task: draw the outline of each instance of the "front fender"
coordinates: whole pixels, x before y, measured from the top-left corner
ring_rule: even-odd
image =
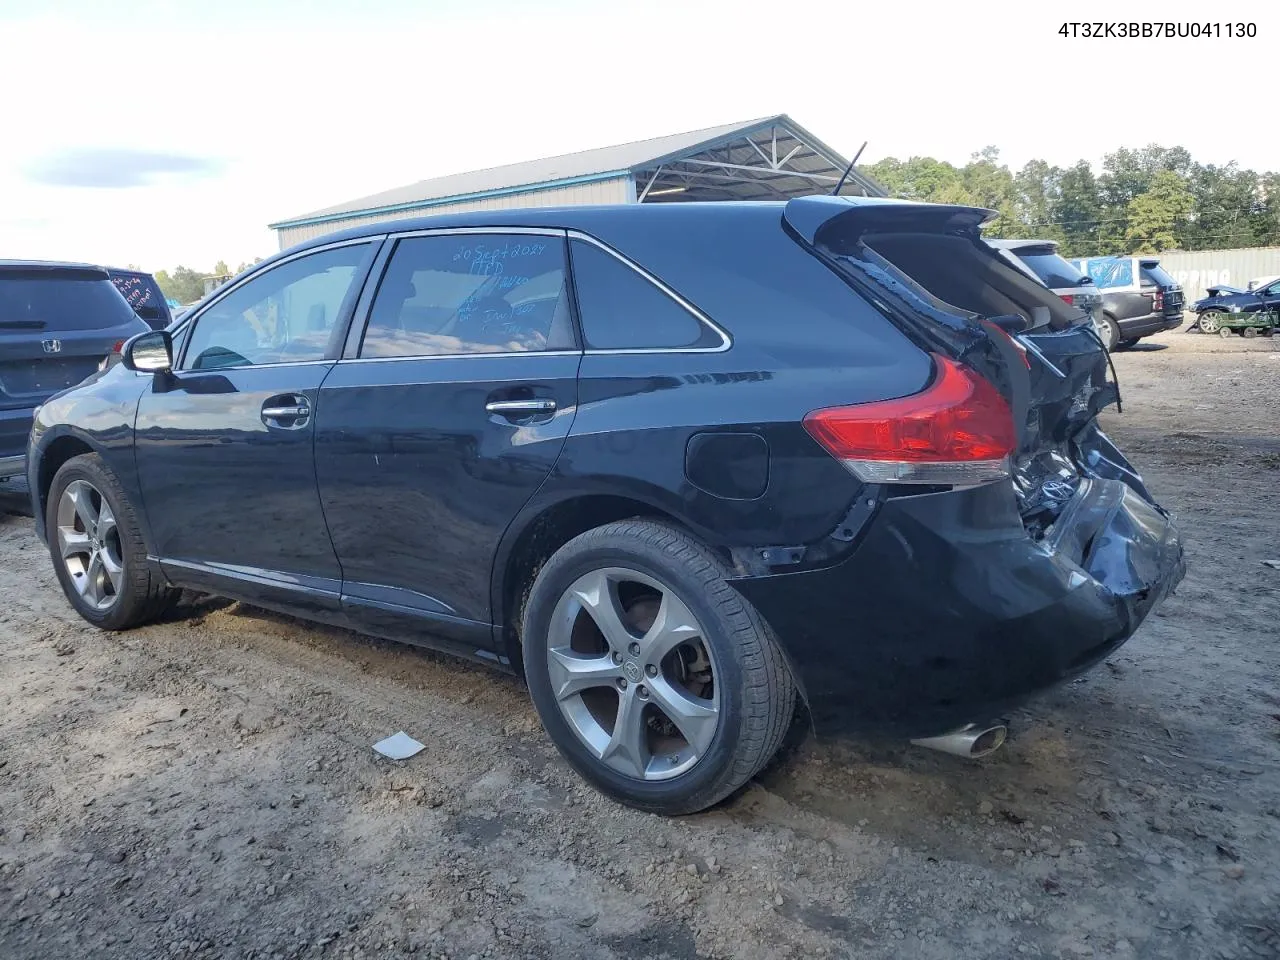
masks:
[[[28,443],[27,474],[37,532],[42,540],[46,538],[45,519],[48,491],[58,468],[71,457],[88,452],[97,453],[118,478],[138,517],[145,542],[149,545],[151,540],[134,459],[134,428],[138,403],[150,380],[118,366],[48,400],[37,411]]]

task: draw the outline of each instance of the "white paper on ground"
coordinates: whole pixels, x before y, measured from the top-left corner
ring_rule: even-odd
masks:
[[[408,736],[405,732],[401,731],[373,745],[374,750],[385,757],[395,760],[402,760],[411,757],[423,749],[425,745]]]

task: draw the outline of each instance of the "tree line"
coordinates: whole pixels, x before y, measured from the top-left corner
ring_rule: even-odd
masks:
[[[1063,255],[1073,257],[1183,250],[1226,249],[1280,244],[1280,173],[1241,169],[1233,162],[1223,166],[1196,163],[1185,148],[1153,145],[1138,149],[1121,149],[1106,155],[1099,174],[1084,159],[1064,168],[1036,159],[1014,172],[999,161],[999,149],[990,146],[973,155],[968,163],[960,167],[930,157],[888,158],[860,169],[882,184],[894,197],[987,207],[997,211],[998,217],[984,228],[984,235],[1000,238],[1041,238],[1059,241]]]
[[[233,270],[228,265],[225,261],[219,260],[210,272],[202,272],[180,265],[171,271],[162,269],[155,273],[154,277],[165,297],[173,299],[184,305],[195,302],[205,295],[205,277],[221,277],[234,276],[256,263],[262,261],[260,257],[251,262],[243,262]]]

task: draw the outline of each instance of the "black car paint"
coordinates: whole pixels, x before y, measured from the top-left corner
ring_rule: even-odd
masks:
[[[1149,270],[1159,267],[1158,261],[1135,258],[1134,267],[1140,279],[1138,289],[1102,289],[1103,310],[1117,322],[1122,340],[1138,339],[1179,327],[1183,321],[1185,305],[1184,295],[1180,287],[1170,279],[1163,282],[1150,275]],[[1155,305],[1157,292],[1161,294],[1161,305],[1158,310]],[[1161,276],[1169,277],[1160,270]]]
[[[1197,301],[1191,309],[1198,315],[1210,310],[1256,312],[1264,310],[1280,311],[1280,281],[1275,281],[1265,287],[1253,291],[1224,290],[1220,288],[1209,289],[1210,296]]]
[[[96,449],[140,504],[148,550],[169,581],[513,667],[513,579],[541,523],[554,512],[619,500],[684,525],[730,561],[736,585],[773,624],[821,731],[878,720],[927,734],[1017,700],[1090,664],[1128,636],[1145,613],[1181,576],[1181,552],[1169,518],[1154,507],[1121,454],[1086,423],[1110,395],[1097,383],[1033,405],[1012,344],[951,313],[928,316],[891,275],[869,263],[843,276],[818,249],[845,208],[793,200],[784,223],[782,204],[728,204],[514,211],[399,222],[395,230],[505,226],[577,231],[634,260],[728,330],[733,344],[723,351],[647,351],[363,361],[353,355],[375,284],[364,282],[343,356],[315,363],[206,373],[139,375],[119,367],[46,403],[32,436],[29,472],[40,534],[44,536],[44,498],[61,453]],[[1057,557],[1028,535],[1008,483],[937,494],[863,485],[806,434],[799,423],[812,409],[914,394],[929,383],[932,365],[920,341],[968,354],[1012,395],[1027,439],[1049,403],[1075,404],[1078,417],[1045,442],[1074,450],[1085,483],[1098,483],[1111,507],[1086,509],[1092,554]],[[275,440],[257,417],[262,397],[297,392],[312,402],[315,467],[309,475],[305,442]],[[514,389],[557,399],[557,415],[544,424],[512,424],[484,412],[486,398]],[[973,233],[986,214],[965,207],[921,210],[923,227]],[[247,278],[302,250],[388,230],[381,224],[318,240],[261,263]],[[1120,590],[1091,576],[1116,576],[1115,552],[1134,555]],[[720,439],[727,462],[697,465],[707,438]],[[1062,335],[1041,332],[1046,349]]]

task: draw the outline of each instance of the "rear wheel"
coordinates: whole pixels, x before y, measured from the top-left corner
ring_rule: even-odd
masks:
[[[1242,330],[1242,335],[1249,340],[1258,336],[1258,329],[1253,327],[1247,327]]]
[[[165,585],[146,562],[147,553],[136,516],[117,478],[97,454],[86,454],[68,460],[56,473],[49,494],[46,518],[47,538],[57,577],[69,602],[85,620],[103,629],[118,630],[138,626],[158,616],[178,593]]]
[[[1224,317],[1222,311],[1210,310],[1203,313],[1199,316],[1198,323],[1199,327],[1202,332],[1210,334],[1217,333],[1222,329],[1222,321]]]
[[[1120,339],[1120,330],[1116,321],[1111,315],[1105,313],[1098,315],[1094,322],[1095,329],[1108,351],[1114,351],[1119,343]]]
[[[602,526],[568,542],[544,565],[531,588],[522,618],[523,657],[531,695],[546,730],[571,766],[601,791],[630,806],[667,814],[686,814],[707,808],[743,785],[764,766],[780,746],[794,712],[795,686],[773,637],[754,609],[725,581],[728,571],[707,548],[685,532],[661,523],[634,519]]]

